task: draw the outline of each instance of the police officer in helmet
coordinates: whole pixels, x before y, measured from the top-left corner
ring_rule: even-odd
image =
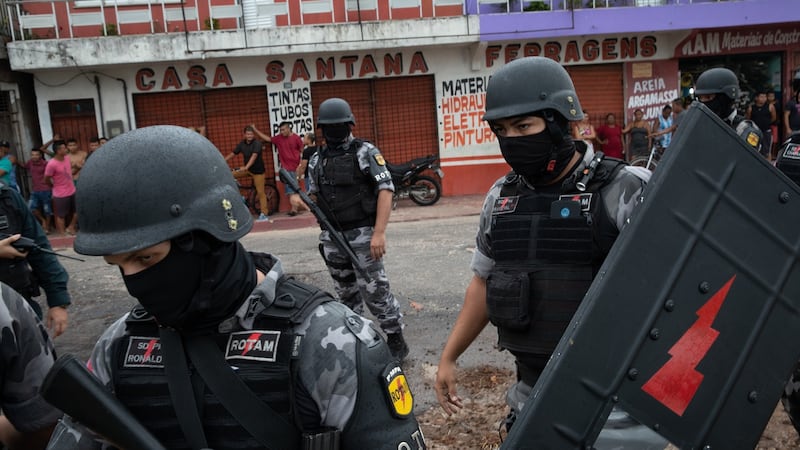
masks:
[[[740,94],[740,90],[738,78],[734,72],[724,67],[719,67],[706,70],[697,78],[694,94],[698,99],[702,103],[738,133],[751,147],[760,152],[762,147],[763,134],[756,124],[738,113],[736,103]]]
[[[399,304],[392,293],[382,260],[386,252],[386,230],[390,214],[394,186],[386,164],[379,150],[370,143],[354,137],[351,132],[356,122],[349,103],[341,98],[330,98],[321,103],[318,113],[318,124],[325,142],[308,162],[309,193],[316,196],[317,202],[333,226],[340,230],[360,261],[355,263],[331,241],[328,231],[323,230],[320,236],[322,254],[333,279],[338,296],[343,303],[358,313],[363,312],[364,303],[380,323],[393,356],[401,360],[407,356],[409,350],[402,333],[403,325]],[[366,277],[354,267],[359,263],[366,273]]]
[[[94,153],[83,169],[76,200],[81,225],[73,247],[78,253],[100,256],[118,268],[128,291],[140,304],[110,326],[98,340],[87,366],[168,449],[231,448],[249,449],[426,448],[412,409],[413,402],[404,375],[371,323],[318,289],[287,277],[278,259],[270,254],[247,252],[239,241],[252,227],[252,218],[241,200],[236,184],[220,152],[201,135],[182,127],[156,126],[134,130],[117,137]],[[100,448],[93,435],[79,424],[67,419],[56,430],[50,449]]]
[[[596,273],[630,214],[649,176],[649,172],[593,152],[581,141],[574,141],[569,134],[569,122],[582,119],[583,113],[571,79],[564,68],[552,60],[544,57],[529,57],[513,61],[494,73],[487,86],[485,119],[497,138],[501,153],[513,171],[496,181],[488,193],[481,212],[476,250],[471,263],[473,275],[465,294],[464,303],[441,355],[436,378],[437,400],[448,414],[464,407],[457,390],[456,360],[490,321],[497,327],[500,347],[515,355],[518,381],[507,392],[507,401],[512,411],[505,424],[510,428],[516,415],[520,411]]]

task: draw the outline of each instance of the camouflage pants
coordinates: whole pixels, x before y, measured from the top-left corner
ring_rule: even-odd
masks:
[[[324,231],[320,234],[321,249],[325,262],[333,279],[339,300],[358,314],[363,314],[365,304],[378,321],[382,330],[388,334],[402,331],[401,313],[398,301],[391,292],[389,283],[382,260],[373,260],[370,253],[370,243],[372,236],[373,227],[362,227],[344,231],[343,234],[366,271],[371,281],[368,283],[354,268],[348,256],[339,249],[334,242],[330,240],[328,232]]]

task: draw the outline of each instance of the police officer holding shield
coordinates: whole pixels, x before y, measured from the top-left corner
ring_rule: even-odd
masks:
[[[497,327],[500,347],[511,352],[516,357],[517,381],[507,392],[507,401],[511,409],[506,425],[510,428],[517,414],[522,408],[560,338],[641,194],[649,173],[587,149],[584,143],[570,138],[569,122],[582,119],[582,109],[569,74],[557,63],[545,57],[529,57],[513,61],[494,73],[487,86],[485,119],[497,137],[502,155],[513,170],[497,181],[487,194],[480,217],[477,245],[471,264],[474,273],[466,292],[463,306],[441,355],[436,380],[437,400],[448,414],[464,407],[457,391],[456,360],[490,321]]]
[[[87,366],[167,449],[231,448],[252,449],[427,448],[413,413],[413,399],[404,375],[370,321],[358,315],[322,291],[287,277],[278,259],[271,254],[247,252],[239,241],[252,227],[252,219],[221,154],[207,139],[183,127],[155,126],[124,133],[97,150],[84,167],[76,198],[81,225],[73,247],[78,253],[100,256],[118,268],[128,291],[140,303],[106,330],[94,348]],[[68,418],[59,425],[50,447],[54,449],[99,448],[100,444],[86,428]]]

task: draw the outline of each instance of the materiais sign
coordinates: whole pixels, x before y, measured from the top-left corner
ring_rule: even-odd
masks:
[[[735,29],[707,31],[695,31],[677,45],[674,52],[676,57],[738,53],[747,53],[777,50],[785,50],[800,43],[800,27],[771,27],[760,29]]]

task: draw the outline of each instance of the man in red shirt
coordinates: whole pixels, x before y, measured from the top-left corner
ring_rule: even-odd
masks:
[[[623,159],[624,151],[622,137],[622,129],[616,123],[615,116],[613,113],[609,113],[606,118],[606,123],[597,128],[597,137],[598,141],[602,146],[602,150],[606,156],[621,159]]]
[[[254,130],[257,135],[266,142],[272,143],[277,150],[280,167],[284,168],[291,173],[295,173],[300,161],[303,148],[303,143],[301,138],[297,134],[293,133],[290,122],[282,122],[279,127],[279,133],[273,136],[269,136],[261,132],[253,125]],[[302,201],[299,194],[292,189],[287,185],[285,190],[290,202],[291,208],[288,214],[292,216],[309,209]]]
[[[45,232],[49,233],[51,229],[50,221],[52,216],[52,194],[50,185],[45,180],[45,169],[47,165],[47,161],[43,158],[42,150],[38,148],[31,149],[31,158],[26,162],[24,166],[31,176],[32,182],[32,191],[29,201],[29,207],[34,215],[40,223]]]

